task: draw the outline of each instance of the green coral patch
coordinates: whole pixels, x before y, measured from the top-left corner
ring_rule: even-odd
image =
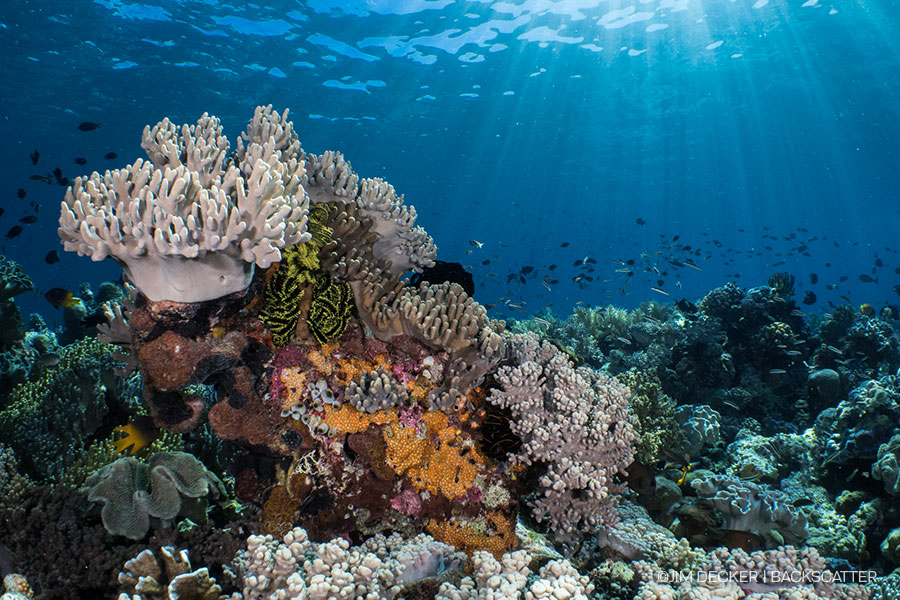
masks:
[[[322,275],[317,282],[313,294],[309,311],[307,323],[310,331],[321,344],[342,335],[348,324],[353,304],[353,298],[350,286],[347,282],[333,280],[326,275]]]
[[[84,442],[100,427],[110,405],[122,392],[122,380],[111,375],[119,363],[111,355],[111,347],[93,338],[85,338],[61,350],[59,364],[32,375],[31,380],[17,386],[10,395],[8,404],[0,412],[0,438],[22,457],[22,466],[28,474],[42,480],[59,477],[84,447]]]

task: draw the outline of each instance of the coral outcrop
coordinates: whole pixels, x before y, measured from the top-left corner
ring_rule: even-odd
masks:
[[[139,292],[103,335],[129,347],[144,381],[144,398],[158,427],[189,433],[207,420],[217,437],[238,445],[244,451],[233,466],[237,496],[261,504],[261,530],[282,536],[298,523],[317,541],[389,531],[426,532],[471,556],[485,550],[498,559],[516,546],[515,524],[525,481],[540,478],[540,496],[524,499],[539,519],[545,516],[562,532],[602,524],[621,486],[616,479],[631,461],[635,435],[627,412],[628,388],[587,367],[575,368],[568,356],[532,337],[503,336],[503,327],[456,282],[407,284],[403,275],[433,266],[436,249],[430,237],[415,224],[416,214],[385,180],[360,178],[339,153],[306,154],[286,116],[261,106],[232,155],[216,118],[204,115],[195,126],[176,129],[168,120],[145,132],[143,145],[152,161],[76,182],[63,205],[60,234],[68,247],[98,259],[110,254],[120,261]],[[114,533],[141,538],[152,518],[170,522],[179,512],[177,499],[198,497],[218,487],[204,476],[192,480],[209,483],[197,492],[177,484],[184,481],[150,464],[150,475],[138,473],[140,463],[125,458],[107,468],[120,469],[125,488],[100,495],[98,486],[114,487],[104,471],[88,480],[92,499],[107,499],[103,520]],[[157,484],[175,484],[164,509],[157,506]],[[135,488],[134,480],[159,475],[149,490]],[[215,388],[213,398],[196,393],[197,385]],[[214,284],[205,278],[214,267],[223,278]],[[128,516],[113,518],[119,506]]]

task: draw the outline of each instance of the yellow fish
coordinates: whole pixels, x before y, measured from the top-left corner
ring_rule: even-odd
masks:
[[[113,445],[117,454],[120,453],[126,453],[131,456],[151,444],[158,437],[158,431],[152,417],[146,416],[136,416],[130,423],[113,429],[113,432],[121,432],[125,433],[125,437],[113,441]]]

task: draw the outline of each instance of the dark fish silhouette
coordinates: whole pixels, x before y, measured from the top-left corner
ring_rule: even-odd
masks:
[[[105,153],[104,158],[108,160],[113,160],[117,158],[117,154],[114,152],[110,152],[106,154]]]
[[[817,300],[816,295],[811,291],[807,291],[801,303],[805,305],[810,305],[814,304]]]
[[[61,167],[56,167],[53,172],[53,175],[55,179],[57,184],[63,186],[67,186],[69,182],[68,178],[63,177]]]
[[[19,219],[19,223],[20,222],[24,224],[33,224],[38,222],[38,218],[36,216],[32,215],[28,215]]]
[[[636,224],[640,226],[644,226],[646,223],[646,221],[645,220],[641,218],[637,218],[636,220]]]
[[[60,258],[57,251],[53,250],[48,253],[45,257],[45,262],[52,265],[60,261]]]
[[[75,163],[82,166],[86,164],[88,160],[82,157],[76,157],[74,160]]]
[[[39,357],[37,362],[41,365],[48,368],[53,367],[57,365],[61,362],[61,357],[53,352],[44,354]]]
[[[44,182],[48,184],[52,182],[52,176],[49,174],[45,175],[39,174],[35,174],[30,177],[30,180],[36,182]]]
[[[23,229],[21,226],[17,225],[11,228],[6,234],[6,239],[11,239],[16,237],[22,233]]]
[[[626,480],[629,488],[636,492],[641,496],[649,496],[654,494],[656,490],[656,486],[655,475],[651,469],[638,461],[633,461],[626,469],[628,474]]]
[[[861,282],[866,283],[877,283],[877,279],[876,279],[872,277],[867,274],[861,274],[858,278]]]
[[[678,309],[684,314],[696,314],[698,309],[694,304],[686,299],[679,299],[675,304]]]
[[[815,273],[811,273],[809,276],[811,285],[812,284],[816,284],[818,281],[818,275]]]
[[[100,123],[86,121],[79,124],[78,129],[81,131],[86,132],[94,130],[100,127]]]
[[[26,190],[23,188],[19,188],[17,191],[17,198],[22,199],[26,197]]]
[[[38,162],[40,154],[38,150],[34,150],[29,156],[33,165],[36,165]]]
[[[568,247],[570,245],[569,242],[564,242],[559,246],[562,248]]]

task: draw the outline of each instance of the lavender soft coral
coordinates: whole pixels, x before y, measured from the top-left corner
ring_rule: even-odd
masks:
[[[630,390],[618,382],[586,367],[575,368],[567,355],[547,341],[541,342],[535,333],[510,335],[507,340],[508,364],[499,368],[496,377],[501,387],[492,391],[488,401],[512,412],[511,430],[522,439],[522,447],[513,457],[515,462],[530,464],[539,462],[548,464],[548,471],[541,477],[542,497],[534,503],[534,514],[539,519],[546,517],[561,531],[570,533],[581,527],[601,525],[615,518],[607,499],[616,488],[614,476],[623,472],[633,459],[633,446],[636,436],[626,408]]]

